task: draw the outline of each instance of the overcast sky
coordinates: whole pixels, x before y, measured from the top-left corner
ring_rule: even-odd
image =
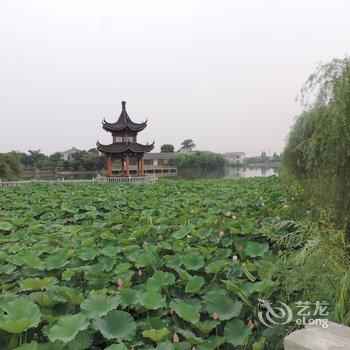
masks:
[[[65,150],[74,146],[83,149],[94,147],[98,138],[103,143],[111,143],[111,136],[102,130],[101,120],[115,121],[120,113],[122,99],[127,101],[127,112],[136,123],[148,118],[148,127],[139,137],[140,142],[156,142],[157,150],[163,143],[172,143],[177,149],[184,138],[192,138],[199,149],[222,152],[231,151],[243,151],[250,155],[258,154],[264,149],[273,153],[282,151],[285,139],[295,116],[301,109],[295,99],[303,83],[321,61],[325,62],[335,57],[342,57],[350,52],[350,2],[330,1],[309,1],[159,0],[68,1],[38,0],[0,0],[0,151],[40,149],[46,153]]]

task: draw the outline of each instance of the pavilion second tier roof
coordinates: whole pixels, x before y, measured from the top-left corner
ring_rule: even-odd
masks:
[[[117,142],[107,145],[103,145],[98,142],[97,143],[97,149],[102,153],[107,155],[112,154],[119,154],[128,152],[135,153],[143,153],[150,152],[154,147],[154,142],[151,144],[144,145],[134,142]]]
[[[102,123],[105,130],[113,133],[114,132],[118,131],[129,130],[128,129],[135,132],[139,132],[146,128],[147,124],[147,119],[145,122],[139,123],[134,123],[130,118],[126,111],[125,107],[126,103],[125,101],[122,101],[122,110],[120,115],[118,119],[115,123],[111,123],[107,122],[104,118]]]

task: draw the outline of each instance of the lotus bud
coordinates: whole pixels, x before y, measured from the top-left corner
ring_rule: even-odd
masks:
[[[117,281],[117,283],[118,287],[122,287],[124,282],[123,281],[120,277]]]
[[[217,320],[219,318],[219,314],[215,312],[212,314],[212,318],[215,320]]]
[[[283,251],[281,250],[278,251],[278,256],[282,256],[283,255]]]
[[[247,323],[247,325],[249,329],[253,329],[254,328],[254,324],[252,320],[250,318]]]
[[[171,315],[175,314],[174,313],[174,310],[170,310],[169,313]]]
[[[180,341],[179,337],[176,332],[173,334],[173,341],[174,343],[178,343]]]
[[[138,276],[142,277],[140,276],[142,276],[142,271],[140,270],[138,270]]]
[[[237,255],[233,255],[232,257],[232,261],[235,262],[237,262],[239,258],[238,257]]]
[[[162,241],[163,240],[163,236],[161,235],[159,235],[158,239]]]
[[[236,216],[234,215],[233,214],[232,219],[236,220]]]
[[[220,231],[219,234],[220,239],[221,238],[224,237],[224,231]]]
[[[197,349],[194,345],[191,350],[197,350]]]

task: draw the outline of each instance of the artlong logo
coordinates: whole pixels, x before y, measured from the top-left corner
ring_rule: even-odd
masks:
[[[268,327],[279,324],[279,325],[284,324],[290,323],[293,317],[293,313],[290,307],[286,304],[282,302],[278,303],[282,306],[272,306],[269,301],[264,300],[259,298],[259,303],[260,307],[264,308],[265,310],[259,312],[258,317],[261,323]]]

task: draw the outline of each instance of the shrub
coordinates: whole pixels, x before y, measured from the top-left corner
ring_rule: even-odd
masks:
[[[0,179],[10,180],[14,180],[18,178],[19,177],[21,172],[20,157],[18,153],[14,152],[9,152],[11,153],[6,153],[0,154]]]

